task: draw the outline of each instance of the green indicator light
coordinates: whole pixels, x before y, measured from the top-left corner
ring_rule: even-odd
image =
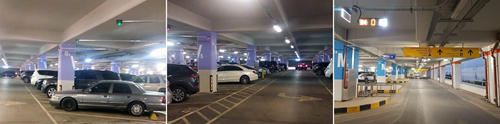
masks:
[[[74,42],[79,43],[80,42],[79,39],[75,39],[77,40]]]
[[[123,20],[116,20],[117,25],[120,26],[122,25]]]

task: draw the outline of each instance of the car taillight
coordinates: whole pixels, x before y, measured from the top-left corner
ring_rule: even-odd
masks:
[[[165,95],[162,99],[162,103],[166,103],[166,100]]]
[[[195,74],[191,74],[190,77],[194,78],[199,76],[198,75],[196,72]]]
[[[257,74],[257,72],[255,71],[252,72],[255,74]]]
[[[200,86],[198,85],[193,85],[193,88],[198,88]]]

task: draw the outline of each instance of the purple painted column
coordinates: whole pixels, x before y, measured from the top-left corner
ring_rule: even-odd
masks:
[[[274,61],[278,64],[279,64],[278,58],[279,60],[279,55],[277,55],[274,57]]]
[[[234,62],[235,63],[240,64],[239,57],[239,55],[237,54],[232,54],[230,60],[230,62]]]
[[[199,89],[200,87],[200,92],[217,92],[217,58],[219,58],[219,56],[217,56],[217,34],[214,32],[206,31],[202,31],[197,33],[198,53],[197,51],[198,69],[198,73],[200,77],[200,82]]]
[[[60,51],[59,49],[58,69],[58,83],[57,87],[58,91],[62,91],[73,90],[73,88],[78,89],[84,89],[81,87],[74,87],[75,70],[74,69],[74,60],[76,44],[68,43],[59,44]]]
[[[254,46],[247,46],[247,61],[246,59],[247,66],[254,67],[255,67],[256,53],[256,47]]]
[[[43,55],[39,55],[38,58],[38,69],[46,69],[47,67],[47,59],[46,55],[42,54]]]
[[[330,60],[329,59],[329,55],[325,52],[323,53],[322,54],[323,58],[323,62],[329,62]]]
[[[264,52],[265,56],[265,61],[271,61],[271,51],[267,51],[267,50]]]
[[[111,62],[110,66],[111,64],[110,70],[113,72],[120,73],[120,69],[121,63],[120,61],[111,61]]]

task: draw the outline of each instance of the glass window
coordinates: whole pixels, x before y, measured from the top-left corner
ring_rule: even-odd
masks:
[[[95,86],[91,89],[91,93],[108,93],[111,85],[111,83],[101,83],[103,84],[99,84]]]
[[[89,71],[81,73],[82,77],[81,75],[82,79],[97,79],[96,76],[95,72],[91,71]]]
[[[160,79],[156,76],[151,76],[149,77],[150,81],[149,83],[160,83]]]
[[[146,83],[147,79],[147,77],[145,76],[137,76],[137,78],[132,82],[139,83]]]
[[[132,92],[128,84],[114,83],[113,89],[113,93],[132,93]]]
[[[178,65],[168,64],[167,67],[167,73],[174,72],[172,73],[179,74],[187,74],[193,73],[197,72],[195,71],[190,67],[186,65]]]
[[[55,76],[57,76],[57,71],[45,70],[39,70],[38,73],[40,75]]]
[[[475,58],[477,59],[473,59],[462,62],[461,66],[462,82],[481,86],[485,86],[485,67],[484,62],[485,62],[483,58]]]
[[[101,73],[104,80],[120,80],[119,74],[113,72],[103,71],[101,72],[99,73]]]
[[[243,69],[239,68],[241,67],[233,66],[224,66],[222,70],[223,71],[243,71]]]

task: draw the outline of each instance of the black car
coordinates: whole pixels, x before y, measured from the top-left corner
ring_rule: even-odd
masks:
[[[1,73],[0,72],[0,76],[3,77],[15,78],[16,76],[16,72],[12,71],[5,71]]]
[[[20,77],[21,81],[22,79],[24,83],[30,83],[31,81],[31,77],[34,72],[35,71],[22,71]]]
[[[276,61],[259,61],[259,67],[264,67],[269,69],[271,73],[272,72],[276,72],[279,71],[278,68]]]
[[[177,64],[167,64],[167,79],[169,83],[168,89],[169,88],[172,92],[173,103],[174,102],[182,102],[186,100],[189,94],[190,95],[195,94],[199,92],[199,77],[198,73],[187,65]]]
[[[313,71],[318,75],[324,75],[324,72],[326,68],[329,64],[331,62],[320,62],[316,64],[313,66]]]
[[[121,80],[120,75],[117,73],[110,71],[90,70],[76,70],[75,73],[74,85],[74,89],[84,89],[102,80]],[[43,79],[46,80],[45,83],[42,79],[41,91],[46,94],[49,99],[57,90],[57,77],[49,79]]]
[[[307,70],[308,66],[308,65],[304,63],[300,63],[302,64],[298,64],[296,67],[296,70]]]
[[[123,73],[118,74],[120,75],[121,80],[126,81],[130,81],[137,76],[135,75]]]

